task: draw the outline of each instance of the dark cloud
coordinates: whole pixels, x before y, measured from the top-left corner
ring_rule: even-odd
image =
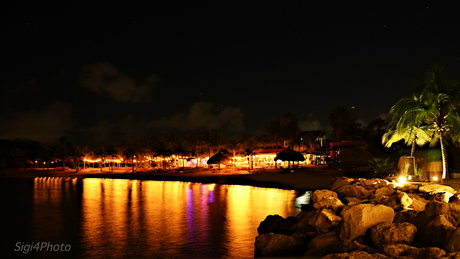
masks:
[[[71,117],[71,104],[56,101],[43,109],[39,111],[18,112],[2,116],[3,125],[0,128],[0,138],[5,139],[17,139],[15,138],[37,140],[46,143],[52,143],[57,141],[62,136],[66,136],[69,131],[73,129],[73,123]]]
[[[240,108],[226,107],[220,110],[217,110],[213,103],[207,102],[198,102],[193,104],[187,113],[177,113],[168,118],[164,118],[157,120],[151,121],[149,125],[154,128],[165,129],[171,129],[183,131],[187,131],[199,129],[219,129],[231,133],[236,133],[241,132],[245,129],[243,121],[244,115]]]
[[[147,102],[151,101],[150,93],[153,88],[155,83],[159,81],[159,77],[156,75],[152,75],[139,82],[133,78],[121,73],[112,63],[97,63],[96,64],[86,65],[83,68],[80,77],[80,82],[82,86],[95,92],[106,93],[114,100],[122,102]]]
[[[319,120],[315,120],[313,114],[314,113],[309,113],[306,120],[299,120],[299,124],[298,124],[301,129],[305,131],[326,130],[323,126],[321,122]]]
[[[123,140],[132,141],[138,138],[148,136],[150,132],[146,124],[148,124],[146,118],[136,119],[133,115],[129,114],[124,117],[117,120],[104,119],[98,122],[98,123],[87,128],[87,131],[97,144],[107,144],[119,142]]]
[[[117,124],[118,128],[121,132],[124,140],[125,139],[131,141],[137,139],[137,138],[146,136],[147,132],[148,132],[148,128],[144,125],[148,124],[146,123],[145,118],[137,119],[132,115],[130,114],[121,119]]]

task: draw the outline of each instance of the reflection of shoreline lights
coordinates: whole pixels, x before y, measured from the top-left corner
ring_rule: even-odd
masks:
[[[216,185],[217,184],[209,184],[208,186],[208,190],[214,190],[214,189]]]

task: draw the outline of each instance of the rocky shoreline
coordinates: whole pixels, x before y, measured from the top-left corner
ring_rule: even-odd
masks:
[[[261,222],[257,230],[259,235],[255,239],[255,257],[296,257],[329,259],[346,258],[460,258],[460,195],[451,187],[433,183],[419,183],[397,184],[381,179],[356,179],[344,177],[334,179],[329,189],[318,189],[311,194],[311,204],[302,206],[302,210],[297,216],[284,219],[277,215],[271,215]]]

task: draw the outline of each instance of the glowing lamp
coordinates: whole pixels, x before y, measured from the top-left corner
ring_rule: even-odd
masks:
[[[433,181],[438,181],[438,177],[434,176],[433,179]]]
[[[406,182],[406,178],[404,177],[399,177],[398,182],[401,183],[405,183]]]

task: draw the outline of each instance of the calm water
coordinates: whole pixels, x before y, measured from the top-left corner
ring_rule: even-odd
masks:
[[[295,215],[299,212],[300,204],[308,202],[309,194],[297,197],[294,191],[246,186],[157,181],[94,179],[49,178],[17,179],[0,178],[0,196],[2,236],[0,255],[29,258],[33,257],[44,258],[52,257],[131,258],[135,257],[172,258],[252,258],[254,251],[254,243],[259,223],[269,214],[278,214],[284,217]]]

